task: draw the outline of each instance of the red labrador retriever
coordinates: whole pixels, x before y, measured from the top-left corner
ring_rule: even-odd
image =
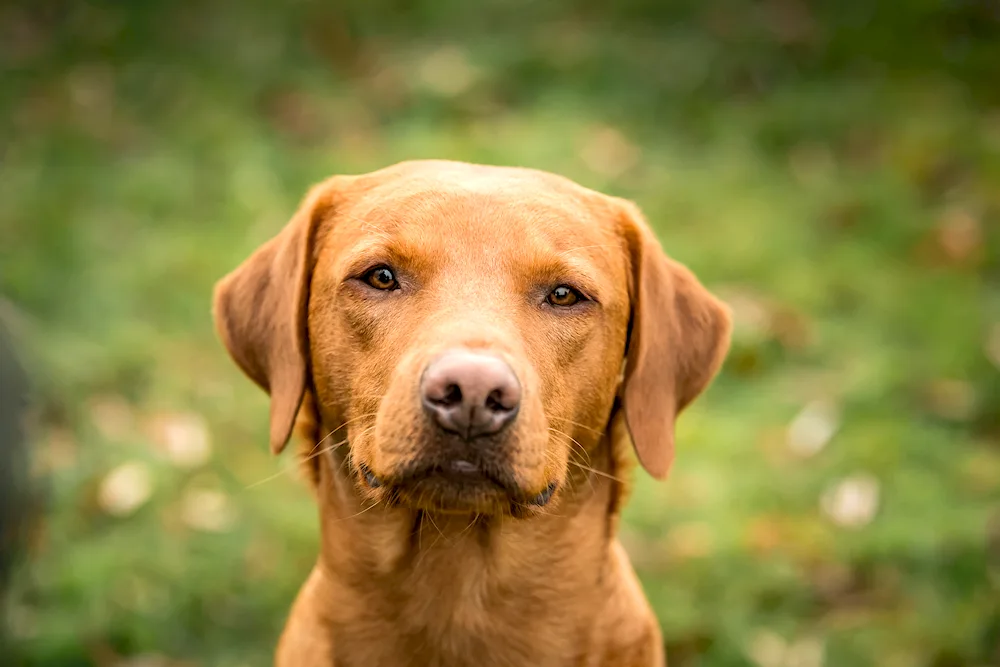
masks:
[[[308,440],[305,458],[317,495],[323,544],[316,565],[295,602],[276,653],[279,667],[428,666],[652,666],[665,664],[659,628],[616,535],[631,457],[630,441],[646,471],[663,479],[672,464],[675,417],[709,384],[729,348],[729,312],[685,267],[667,258],[636,207],[543,171],[417,160],[361,176],[336,176],[314,187],[286,228],[216,286],[214,312],[220,336],[239,367],[271,396],[270,448],[280,453],[298,421]]]

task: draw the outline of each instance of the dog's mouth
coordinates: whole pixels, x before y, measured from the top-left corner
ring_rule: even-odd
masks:
[[[518,485],[509,472],[480,462],[462,459],[416,465],[400,474],[382,478],[362,463],[359,467],[360,475],[370,489],[381,489],[392,501],[418,509],[448,513],[472,513],[483,514],[506,513],[517,515],[525,515],[548,504],[552,498],[558,485],[554,481],[541,491],[529,491]]]

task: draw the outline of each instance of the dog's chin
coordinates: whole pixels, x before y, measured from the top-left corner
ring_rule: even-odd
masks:
[[[489,480],[454,480],[438,475],[431,475],[424,478],[392,487],[400,504],[414,509],[447,514],[466,514],[489,515],[506,513],[513,500],[508,492]]]
[[[553,482],[540,492],[523,489],[511,481],[510,475],[488,471],[462,460],[451,464],[418,467],[405,474],[381,480],[365,468],[362,473],[368,486],[383,490],[395,504],[412,509],[445,514],[502,515],[525,517],[538,513],[551,500],[557,486]]]

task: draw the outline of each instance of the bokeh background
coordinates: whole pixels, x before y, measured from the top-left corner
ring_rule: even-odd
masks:
[[[33,383],[30,448],[43,512],[34,522],[7,609],[11,642],[0,663],[25,666],[250,667],[267,665],[287,610],[316,553],[316,516],[291,456],[273,459],[266,448],[266,397],[238,372],[214,337],[209,310],[212,283],[282,226],[309,185],[331,174],[369,171],[409,157],[438,157],[543,168],[641,203],[670,254],[687,264],[734,307],[737,322],[733,349],[720,379],[681,420],[677,461],[665,485],[640,476],[621,534],[661,620],[672,667],[977,666],[1000,665],[1000,5],[989,0],[832,1],[638,0],[361,0],[350,2],[235,0],[110,2],[41,0],[0,6],[0,313]]]

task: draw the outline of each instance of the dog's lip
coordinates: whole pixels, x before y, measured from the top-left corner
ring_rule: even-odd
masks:
[[[373,488],[377,488],[381,486],[381,483],[375,475],[368,468],[363,468],[362,473],[364,476],[366,482]]]
[[[453,480],[459,482],[476,482],[481,481],[499,483],[499,481],[487,473],[478,464],[462,459],[456,459],[434,470],[432,474],[449,480]]]
[[[557,481],[553,481],[541,492],[528,501],[528,504],[540,507],[547,505],[551,499],[558,485]]]
[[[455,459],[443,463],[423,467],[402,476],[394,482],[398,485],[410,485],[433,479],[465,485],[491,485],[509,493],[515,488],[500,475],[494,473],[489,468],[464,459]]]
[[[428,464],[413,468],[402,474],[389,477],[376,477],[367,466],[361,465],[362,475],[371,488],[388,487],[403,493],[426,484],[438,484],[442,483],[462,489],[476,490],[481,493],[487,491],[504,494],[516,505],[542,507],[549,503],[559,485],[558,480],[550,481],[544,489],[537,493],[528,492],[501,472],[496,472],[486,465],[460,458]]]
[[[400,490],[428,483],[443,483],[460,487],[477,488],[481,491],[491,489],[505,494],[511,497],[523,497],[523,490],[501,470],[493,470],[490,466],[463,458],[432,462],[412,467],[408,470],[385,478],[376,478],[381,486],[394,487]],[[361,473],[365,474],[368,469],[363,468]]]

